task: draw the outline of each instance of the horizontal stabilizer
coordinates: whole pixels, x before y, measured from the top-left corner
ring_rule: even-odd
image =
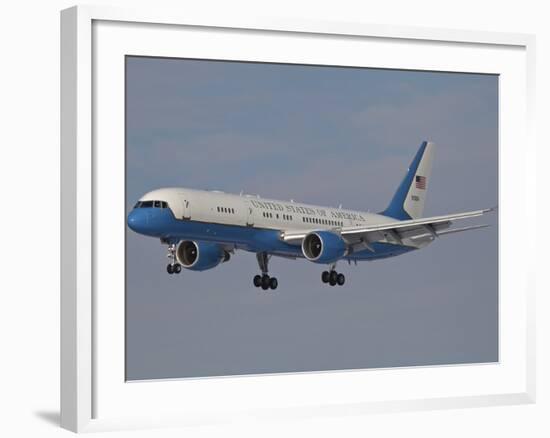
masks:
[[[485,228],[489,227],[491,225],[485,224],[481,225],[478,225],[449,229],[436,232],[438,233],[433,233],[434,237],[438,237],[450,234],[466,231]],[[412,240],[424,239],[429,233],[425,233],[423,234],[419,234],[411,237]]]
[[[490,226],[491,225],[485,224],[481,224],[483,225],[477,225],[465,227],[456,228],[447,230],[444,230],[437,233],[439,236],[444,235],[451,234],[464,231],[479,229],[486,228]]]

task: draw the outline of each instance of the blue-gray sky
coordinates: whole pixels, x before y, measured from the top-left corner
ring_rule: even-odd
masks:
[[[380,212],[386,206],[422,140],[433,140],[437,145],[425,216],[496,206],[498,191],[498,77],[488,75],[131,57],[127,59],[126,193],[128,211],[143,193],[166,185],[251,193],[273,198]],[[230,262],[205,272],[183,272],[175,277],[166,274],[166,248],[156,240],[127,231],[127,379],[142,379],[484,362],[498,361],[497,216],[482,220],[492,228],[443,237],[427,248],[392,259],[360,263],[357,267],[339,263],[338,270],[346,274],[346,286],[330,288],[320,282],[321,266],[302,260],[271,259],[270,270],[279,280],[279,289],[267,293],[252,286],[252,276],[259,271],[253,254],[238,252]]]

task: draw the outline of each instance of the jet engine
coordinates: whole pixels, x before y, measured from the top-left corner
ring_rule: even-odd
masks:
[[[329,231],[315,231],[306,235],[302,242],[302,252],[307,260],[317,263],[327,264],[335,262],[346,254],[347,249],[346,244],[340,235],[334,233]]]
[[[220,263],[228,261],[230,257],[229,253],[223,249],[221,245],[215,243],[205,242],[183,241],[178,244],[176,251],[176,259],[184,268],[196,271],[202,271],[216,267]]]

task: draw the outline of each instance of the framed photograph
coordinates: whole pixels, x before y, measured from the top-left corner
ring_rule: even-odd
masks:
[[[205,17],[181,12],[141,11],[79,6],[61,12],[62,157],[61,426],[77,432],[282,418],[534,402],[534,287],[533,236],[518,237],[518,231],[534,220],[535,188],[534,140],[532,136],[534,36],[300,20]]]

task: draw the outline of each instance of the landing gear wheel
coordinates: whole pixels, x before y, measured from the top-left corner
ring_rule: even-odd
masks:
[[[273,290],[275,290],[276,289],[278,285],[278,281],[277,278],[273,277],[272,277],[269,282],[269,287]]]
[[[345,278],[344,274],[340,273],[337,276],[337,284],[340,286],[344,285],[345,282]]]
[[[329,277],[329,282],[332,286],[336,284],[337,282],[338,273],[334,270],[330,272]]]
[[[330,273],[327,271],[323,271],[322,274],[321,278],[323,283],[328,283],[330,278]]]
[[[262,277],[259,275],[255,275],[253,278],[253,283],[255,287],[260,287],[262,283]]]
[[[166,268],[168,274],[172,274],[174,273],[173,266],[172,264],[168,264]]]
[[[261,286],[263,290],[265,290],[269,289],[270,285],[270,278],[268,275],[264,274],[261,279]]]
[[[180,264],[175,264],[173,267],[173,273],[178,274],[181,272],[181,268],[182,269]]]

